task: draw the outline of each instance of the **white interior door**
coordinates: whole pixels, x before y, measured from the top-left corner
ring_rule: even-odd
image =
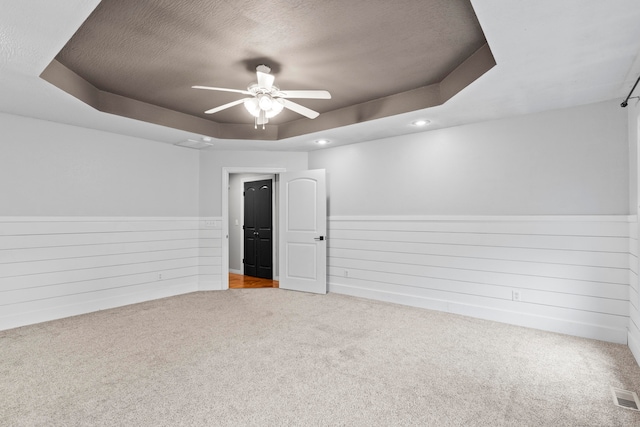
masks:
[[[279,204],[280,218],[280,241],[279,288],[323,294],[327,293],[326,276],[326,192],[325,169],[296,172],[289,172],[280,174],[280,200]]]

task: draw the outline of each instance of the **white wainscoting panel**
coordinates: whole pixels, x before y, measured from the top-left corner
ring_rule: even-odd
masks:
[[[640,365],[640,291],[638,277],[639,260],[638,255],[639,251],[638,228],[637,217],[634,217],[634,221],[629,224],[629,266],[630,264],[629,275],[630,284],[629,291],[629,305],[630,315],[628,331],[628,345],[636,360]]]
[[[199,243],[200,245],[199,262],[199,290],[222,290],[221,268],[222,262],[222,217],[207,217],[200,220],[201,227]]]
[[[535,328],[619,343],[627,343],[630,309],[629,298],[637,298],[637,254],[630,250],[630,216],[572,216],[402,217],[335,217],[329,217],[328,260],[329,291],[449,312]]]
[[[31,217],[2,217],[0,221],[0,330],[175,295],[206,289],[220,289],[220,218],[161,218]]]

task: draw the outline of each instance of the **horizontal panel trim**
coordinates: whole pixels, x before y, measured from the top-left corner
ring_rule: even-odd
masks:
[[[179,231],[147,232],[127,232],[62,234],[14,236],[7,236],[0,239],[0,249],[13,249],[43,247],[85,245],[116,243],[151,242],[154,241],[199,239],[199,230],[181,230]],[[201,239],[206,242],[209,239]]]
[[[201,248],[197,239],[187,239],[185,240],[176,240],[145,242],[112,243],[89,245],[79,245],[67,246],[12,249],[8,249],[0,251],[0,272],[2,264],[21,263],[55,260],[76,259],[114,255],[121,255],[180,250],[196,249],[201,252],[204,250],[209,251],[219,251],[219,248]]]
[[[529,215],[474,215],[470,216],[462,215],[439,215],[409,216],[399,215],[397,216],[329,216],[328,221],[445,221],[488,222],[519,221],[532,222],[623,222],[628,223],[637,222],[637,215]]]
[[[627,237],[563,236],[536,235],[524,234],[487,234],[463,233],[431,232],[414,233],[401,231],[342,230],[341,230],[330,229],[328,233],[329,245],[333,239],[422,243],[457,245],[503,247],[569,250],[579,250],[629,253],[629,243]]]
[[[626,301],[629,295],[629,285],[612,284],[565,279],[532,277],[512,275],[497,273],[483,273],[460,270],[450,270],[435,268],[427,268],[413,271],[414,274],[406,269],[394,266],[384,270],[377,268],[359,268],[361,263],[353,264],[345,262],[339,265],[330,264],[328,269],[330,276],[344,277],[344,273],[347,269],[349,277],[364,279],[385,280],[391,283],[405,284],[418,283],[427,283],[431,280],[444,280],[455,282],[495,286],[502,288],[506,298],[511,298],[511,289],[543,291],[553,293],[614,299]]]
[[[561,236],[623,237],[628,239],[629,233],[628,224],[611,222],[590,223],[580,222],[459,222],[443,221],[391,221],[387,222],[371,221],[342,221],[330,223],[330,230],[362,230],[374,232],[387,231],[415,233],[428,233],[432,232],[465,234],[522,235]]]
[[[629,304],[631,313],[638,312],[638,293],[636,289],[630,287],[629,292]]]
[[[120,289],[124,291],[128,288],[145,284],[155,283],[159,286],[163,286],[167,283],[175,283],[176,281],[193,282],[197,281],[198,275],[198,271],[196,267],[189,267],[163,272],[163,280],[157,280],[157,275],[152,275],[147,273],[117,277],[118,278],[107,278],[32,288],[26,288],[4,292],[0,292],[0,306],[4,306],[32,301],[42,300],[88,293],[112,289]]]
[[[200,289],[219,289],[221,281],[222,243],[222,217],[0,217],[0,328],[13,327],[147,300]]]
[[[424,298],[382,290],[363,288],[334,283],[330,283],[329,288],[331,292],[401,304],[485,319],[522,326],[551,331],[624,344],[627,338],[626,317],[603,315],[592,313],[586,316],[584,312],[578,312],[580,318],[573,318],[568,309],[533,312],[524,312],[514,311],[513,306],[504,305],[500,307],[488,307],[460,301],[446,301],[430,298]],[[570,313],[567,318],[563,317],[562,312]]]
[[[44,299],[37,299],[9,305],[2,308],[2,312],[7,315],[14,315],[24,311],[43,310],[50,306],[72,305],[97,299],[101,299],[123,295],[129,293],[136,293],[142,290],[152,290],[156,288],[170,287],[187,283],[193,283],[197,289],[197,281],[194,277],[188,280],[182,279],[168,280],[161,282],[146,282],[127,286],[120,288],[109,288],[82,293],[77,293],[69,295],[56,296]]]
[[[0,235],[7,236],[62,234],[95,233],[147,231],[196,230],[208,231],[215,230],[220,231],[222,222],[218,220],[200,220],[175,218],[161,221],[153,220],[147,221],[134,219],[130,221],[126,220],[114,221],[83,220],[69,221],[0,221]],[[213,222],[207,226],[207,221]]]
[[[177,222],[147,223],[149,222],[108,223],[87,222],[67,223],[0,223],[0,236],[58,235],[65,234],[91,234],[123,232],[156,232],[201,230],[200,226],[196,223],[192,222]]]
[[[479,307],[484,307],[488,309],[511,312],[515,315],[527,314],[540,315],[549,318],[562,319],[609,327],[627,328],[628,322],[628,316],[581,310],[564,307],[559,307],[530,303],[510,301],[494,298],[463,294],[456,295],[457,299],[449,299],[447,294],[443,292],[433,291],[423,294],[402,292],[383,283],[372,282],[369,286],[364,287],[353,284],[340,283],[331,281],[329,287],[342,287],[380,292],[403,295],[410,299],[427,299],[440,302],[446,306],[450,304],[461,304]]]
[[[330,248],[388,253],[432,255],[493,260],[536,262],[555,264],[591,266],[619,268],[628,268],[630,259],[627,253],[613,252],[550,249],[530,248],[509,248],[490,246],[460,245],[416,242],[402,242],[343,239],[331,239]]]
[[[447,257],[416,255],[405,257],[401,254],[366,253],[361,251],[351,251],[339,249],[331,249],[328,262],[331,266],[334,260],[343,259],[347,260],[371,262],[387,266],[396,265],[410,269],[424,267],[431,267],[484,272],[502,273],[535,277],[545,277],[563,279],[571,279],[620,284],[629,284],[629,278],[628,269],[619,269],[600,267],[573,266],[546,264],[530,262],[481,260],[469,258],[464,260]]]
[[[130,293],[111,295],[102,294],[100,298],[72,302],[64,300],[54,305],[49,304],[43,308],[26,305],[18,312],[13,315],[0,316],[0,330],[8,329],[41,322],[117,307],[182,294],[198,291],[198,284],[194,282],[171,285],[167,284],[160,286],[143,286]]]
[[[198,267],[198,262],[197,258],[188,258],[184,259],[140,263],[117,266],[103,267],[73,270],[67,271],[26,275],[9,278],[0,278],[0,292],[4,291],[45,286],[98,279],[119,277],[143,273],[153,273],[157,274],[166,271],[189,267]]]
[[[37,261],[25,263],[16,263],[0,265],[0,278],[6,278],[38,274],[57,273],[55,272],[82,270],[107,267],[117,267],[125,265],[141,264],[151,262],[171,261],[198,257],[198,248],[186,249],[164,251],[150,251],[131,254],[115,254],[93,257],[71,258],[60,260],[55,260]]]
[[[510,302],[522,307],[526,304],[569,309],[595,313],[606,314],[626,317],[629,313],[629,306],[627,301],[607,298],[566,294],[535,290],[524,290],[517,288],[507,288],[471,282],[456,281],[445,279],[425,278],[421,280],[402,282],[381,279],[386,278],[363,274],[364,280],[351,277],[347,278],[336,276],[331,278],[331,282],[339,281],[343,284],[366,288],[375,284],[380,287],[387,288],[404,289],[404,293],[418,296],[427,293],[436,293],[448,301],[454,301],[460,298],[479,298],[483,299],[490,298]],[[522,301],[512,302],[512,289],[520,289]]]
[[[140,221],[147,222],[151,222],[155,221],[160,222],[166,221],[170,222],[177,221],[194,221],[215,220],[222,221],[222,217],[145,217],[86,217],[80,216],[76,217],[62,216],[47,217],[29,216],[20,216],[16,217],[0,216],[0,222],[136,222]]]
[[[198,258],[200,265],[208,265],[206,266],[215,265],[221,265],[221,257],[217,256],[198,256]]]

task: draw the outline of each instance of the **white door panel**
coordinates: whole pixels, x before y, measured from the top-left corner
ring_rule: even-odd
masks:
[[[280,288],[324,294],[327,292],[326,279],[326,193],[325,170],[313,170],[309,171],[293,172],[280,174],[280,230],[281,234],[280,245]]]

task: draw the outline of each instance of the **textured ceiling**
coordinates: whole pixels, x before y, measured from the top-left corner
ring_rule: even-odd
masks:
[[[493,58],[469,0],[355,0],[347,1],[325,0],[319,2],[283,0],[271,1],[241,0],[103,0],[59,53],[43,77],[100,110],[223,138],[249,138],[278,139],[361,122],[441,104],[493,66]],[[295,100],[323,114],[314,122],[288,110],[270,121],[270,132],[257,132],[253,127],[253,119],[240,105],[212,115],[204,115],[205,110],[242,98],[241,94],[193,90],[191,85],[201,85],[245,89],[255,78],[255,66],[262,63],[269,65],[281,90],[322,89],[332,92],[332,100]],[[169,110],[157,115],[149,105]],[[204,119],[214,123],[211,127],[194,118]]]
[[[600,1],[596,0],[470,0],[497,65],[441,105],[420,107],[412,104],[407,112],[364,121],[277,140],[267,140],[270,130],[257,132],[265,138],[212,139],[213,144],[208,150],[310,151],[418,132],[438,137],[439,129],[598,102],[615,100],[611,105],[616,108],[627,95],[640,74],[640,2],[633,0]],[[76,87],[79,79],[64,73],[69,82],[61,79],[54,85],[39,76],[47,72],[56,56],[100,4],[99,0],[40,0],[18,1],[0,1],[0,112],[50,121],[169,144],[190,138],[199,139],[212,127],[216,129],[215,123],[192,115],[194,124],[206,123],[202,130],[181,130],[172,123],[164,126],[153,121],[159,117],[171,119],[165,108],[148,109],[145,116],[136,119],[108,113],[117,95],[105,96],[88,83]],[[238,78],[238,85],[243,88],[253,76],[245,67]],[[409,125],[417,118],[428,118],[432,123],[425,129]],[[397,70],[402,70],[405,59],[410,61],[414,52],[408,52],[394,64]],[[317,123],[333,113],[329,111],[306,123]],[[322,138],[331,139],[330,145],[320,146],[313,141]],[[287,69],[283,61],[277,83]],[[429,27],[430,16],[424,16],[424,27]],[[327,33],[332,32],[329,23],[324,27]],[[214,102],[206,99],[204,109]],[[311,88],[322,88],[313,81]],[[378,54],[381,63],[387,59]],[[359,17],[349,16],[355,23]]]

